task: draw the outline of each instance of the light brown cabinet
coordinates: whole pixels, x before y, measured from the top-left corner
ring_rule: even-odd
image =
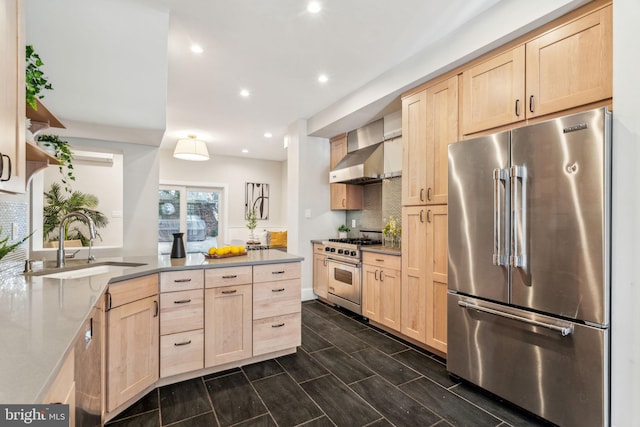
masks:
[[[447,279],[448,273],[447,242],[447,205],[428,207],[426,214],[427,225],[426,230],[427,255],[426,306],[426,344],[444,353],[447,351]]]
[[[446,354],[447,330],[446,301],[447,285],[447,205],[435,205],[424,207],[403,207],[403,232],[420,238],[405,240],[402,250],[402,276],[401,299],[402,306],[401,333],[442,352]]]
[[[107,294],[107,410],[111,412],[155,383],[159,377],[159,312],[158,289],[158,274],[119,282],[110,285]]]
[[[361,210],[363,206],[363,187],[358,185],[334,183],[330,185],[331,200],[330,205],[332,210]],[[347,134],[343,134],[330,139],[331,146],[330,153],[330,169],[333,169],[346,155],[348,151],[347,142]]]
[[[462,103],[463,107],[462,116],[462,134],[469,134],[525,120],[525,46],[521,45],[489,59],[466,70],[462,74],[463,88]]]
[[[204,354],[206,367],[214,366],[249,358],[252,356],[253,349],[252,322],[253,299],[252,284],[252,267],[247,266],[205,270],[205,349]]]
[[[462,133],[467,135],[582,106],[609,99],[612,95],[612,6],[608,5],[552,29],[520,45],[464,70],[462,74],[463,92]]]
[[[301,288],[300,284],[301,270],[301,263],[284,263],[280,264],[254,265],[253,322],[253,355],[257,356],[263,354],[298,347],[301,343]]]
[[[42,404],[56,404],[60,403],[69,405],[69,426],[75,426],[76,398],[75,367],[75,354],[73,348],[65,359],[59,371],[41,401]]]
[[[402,252],[401,319],[401,333],[422,343],[426,343],[426,300],[427,266],[427,224],[426,219],[427,207],[403,207],[402,216],[403,235],[412,237],[403,239]]]
[[[531,118],[606,99],[612,97],[612,5],[603,8],[542,35],[526,44],[526,78],[527,100],[527,117]]]
[[[363,316],[394,330],[400,331],[401,327],[401,261],[400,256],[365,252],[363,258],[362,306]]]
[[[424,90],[402,99],[403,164],[402,169],[402,206],[409,206],[422,205],[426,203],[427,173],[426,118],[426,92]]]
[[[447,203],[447,180],[448,144],[458,141],[458,77],[454,76],[448,79],[432,85],[417,93],[403,99],[403,161],[402,204],[407,206],[438,204]]]
[[[160,273],[160,347],[160,377],[162,378],[204,368],[204,270],[189,270],[185,271],[166,272]]]
[[[24,0],[7,0],[0,3],[0,52],[2,52],[3,64],[0,68],[0,81],[2,85],[2,94],[0,102],[0,192],[24,193],[26,180],[25,135],[25,24]]]
[[[313,244],[313,291],[318,297],[326,299],[328,296],[328,269],[323,245],[315,243],[317,244]]]

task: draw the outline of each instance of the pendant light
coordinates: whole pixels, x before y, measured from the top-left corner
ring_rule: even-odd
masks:
[[[200,140],[197,140],[195,135],[188,135],[188,138],[178,139],[173,156],[179,159],[197,161],[205,161],[209,159],[208,151],[205,142]]]

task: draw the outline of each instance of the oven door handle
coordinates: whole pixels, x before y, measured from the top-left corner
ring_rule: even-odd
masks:
[[[360,262],[356,263],[352,263],[346,262],[339,260],[333,258],[327,257],[327,261],[346,266],[350,267],[359,268],[361,267],[361,263]]]

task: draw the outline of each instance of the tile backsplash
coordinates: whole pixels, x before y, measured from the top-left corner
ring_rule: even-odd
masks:
[[[14,223],[17,224],[18,232],[15,239],[9,239],[8,243],[14,242],[21,239],[29,233],[28,219],[29,215],[28,208],[29,210],[28,195],[16,195],[0,194],[0,226],[2,230],[0,238],[11,237],[12,228]],[[22,262],[27,258],[28,248],[28,241],[24,243],[0,260],[0,269],[2,269],[4,264],[15,262]]]
[[[401,214],[402,210],[401,201],[401,185],[402,181],[401,177],[394,177],[380,182],[364,185],[364,205],[362,211],[347,211],[346,216],[347,225],[352,229],[349,236],[358,237],[360,234],[360,230],[381,230],[385,221],[392,215],[401,220]],[[357,227],[351,227],[352,220],[356,219]],[[370,236],[372,237],[380,237],[381,236]]]

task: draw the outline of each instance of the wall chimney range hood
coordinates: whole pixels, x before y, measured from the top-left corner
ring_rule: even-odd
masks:
[[[381,181],[385,176],[385,139],[384,120],[380,119],[358,129],[347,133],[347,149],[348,153],[329,174],[330,183],[364,184]],[[390,176],[399,176],[401,168],[401,157],[399,163],[393,166],[394,174],[386,174]],[[390,167],[387,163],[387,171]],[[393,134],[392,138],[398,136]],[[394,155],[392,159],[398,158]]]

